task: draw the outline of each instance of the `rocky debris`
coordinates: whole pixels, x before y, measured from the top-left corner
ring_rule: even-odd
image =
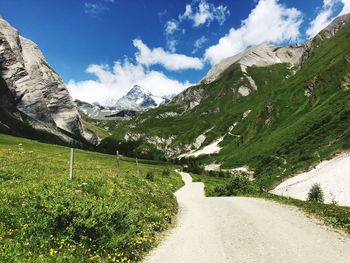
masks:
[[[265,121],[265,125],[268,127],[270,127],[272,124],[274,120],[274,113],[275,109],[274,105],[266,105],[265,108],[265,112],[267,116],[267,119]]]
[[[313,94],[314,88],[315,88],[313,83],[309,83],[306,87],[304,91],[304,95],[307,97],[309,97]]]
[[[248,117],[248,116],[251,112],[251,110],[248,110],[244,112],[242,116],[242,120],[243,120]]]
[[[170,118],[179,116],[180,114],[176,112],[167,112],[160,114],[155,117],[157,119]]]
[[[348,74],[344,77],[344,79],[341,84],[342,89],[347,90],[349,90],[350,88],[350,73]]]
[[[239,86],[238,92],[240,95],[244,97],[249,95],[251,91],[250,90],[249,88],[245,86],[241,86],[240,88]]]
[[[53,135],[66,143],[71,143],[75,141],[79,141],[95,143],[97,138],[93,135],[84,130],[78,111],[71,97],[62,80],[54,70],[50,66],[37,46],[31,41],[19,35],[18,31],[9,25],[4,19],[0,18],[0,61],[1,93],[6,94],[6,100],[2,99],[0,120],[6,125],[11,128],[11,132],[18,135],[26,135],[26,130],[35,133],[35,130],[39,131],[38,134],[44,133]],[[20,125],[23,130],[19,131],[19,126],[15,126],[15,124]]]

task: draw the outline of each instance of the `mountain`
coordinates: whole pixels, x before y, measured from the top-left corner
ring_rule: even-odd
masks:
[[[76,107],[62,80],[56,72],[52,69],[35,43],[19,35],[18,31],[9,25],[4,19],[0,18],[0,132],[4,132],[17,135],[48,141],[85,144],[90,143],[95,143],[97,139],[93,134],[85,130]]]
[[[264,44],[252,47],[236,56],[226,59],[215,66],[202,81],[174,97],[169,104],[145,112],[116,129],[111,137],[115,142],[134,145],[139,153],[144,154],[156,150],[162,152],[166,158],[194,158],[209,169],[236,169],[254,171],[254,176],[263,187],[269,188],[278,181],[325,158],[329,157],[338,151],[350,148],[350,75],[350,14],[337,18],[326,28],[313,38],[301,45],[283,47]]]
[[[141,112],[151,109],[170,102],[175,95],[169,95],[161,97],[155,96],[149,91],[137,85],[135,85],[128,93],[117,101],[113,100],[113,99],[109,101],[108,106],[103,106],[97,103],[92,104],[78,100],[75,100],[75,102],[80,111],[86,115],[92,118],[103,119],[108,119],[116,117],[123,118],[128,118],[136,115]]]
[[[166,97],[164,98],[153,95],[151,92],[137,85],[135,85],[128,93],[117,101],[113,106],[118,109],[123,110],[136,110],[140,111],[148,109],[157,107],[163,103],[164,103]]]

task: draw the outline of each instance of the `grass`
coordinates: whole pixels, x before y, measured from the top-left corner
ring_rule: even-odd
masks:
[[[317,202],[305,201],[280,196],[264,192],[265,193],[242,195],[251,197],[262,198],[273,201],[283,204],[295,206],[310,215],[314,216],[322,221],[326,224],[341,230],[349,234],[350,234],[350,207],[345,207],[334,204],[326,204]],[[216,189],[225,187],[230,179],[226,178],[220,178],[204,175],[191,174],[195,182],[203,182],[205,185],[205,193],[207,197],[221,196]]]
[[[173,171],[174,167],[157,162],[139,161],[140,175],[136,177],[136,165],[134,159],[122,157],[120,162],[121,176],[116,178],[116,160],[114,156],[80,150],[75,150],[74,177],[72,181],[68,181],[69,148],[41,143],[25,139],[0,134],[0,262],[7,262],[113,262],[138,262],[154,244],[156,234],[168,227],[177,210],[177,204],[173,192],[182,186],[182,181]],[[146,179],[146,173],[153,173],[152,181]],[[164,170],[171,170],[169,177],[162,175]]]
[[[219,196],[219,195],[216,190],[219,187],[224,187],[226,184],[228,180],[228,178],[215,177],[211,176],[200,175],[192,173],[191,174],[194,182],[203,182],[205,187],[204,186],[205,195],[209,197],[212,196]]]

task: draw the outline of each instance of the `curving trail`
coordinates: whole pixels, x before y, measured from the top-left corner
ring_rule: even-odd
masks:
[[[295,208],[260,199],[237,197],[208,198],[204,196],[204,183],[193,183],[189,173],[180,173],[186,185],[175,193],[179,204],[179,212],[176,226],[156,249],[151,252],[144,261],[148,263],[221,263],[229,262],[233,263],[237,262],[248,263],[252,262],[263,263],[279,263],[283,262],[290,263],[323,262],[350,263],[350,239],[323,226],[316,220],[307,217]]]

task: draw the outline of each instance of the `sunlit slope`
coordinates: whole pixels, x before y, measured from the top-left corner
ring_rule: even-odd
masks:
[[[68,180],[69,170],[69,148],[39,143],[33,141],[0,134],[0,262],[63,262],[112,261],[119,262],[138,261],[144,253],[153,246],[156,233],[166,228],[177,210],[177,205],[173,194],[182,184],[181,179],[172,171],[174,167],[154,162],[145,162],[139,159],[139,175],[135,159],[121,158],[120,165],[120,177],[117,177],[117,162],[114,156],[79,150],[75,150],[74,173],[73,180]]]

